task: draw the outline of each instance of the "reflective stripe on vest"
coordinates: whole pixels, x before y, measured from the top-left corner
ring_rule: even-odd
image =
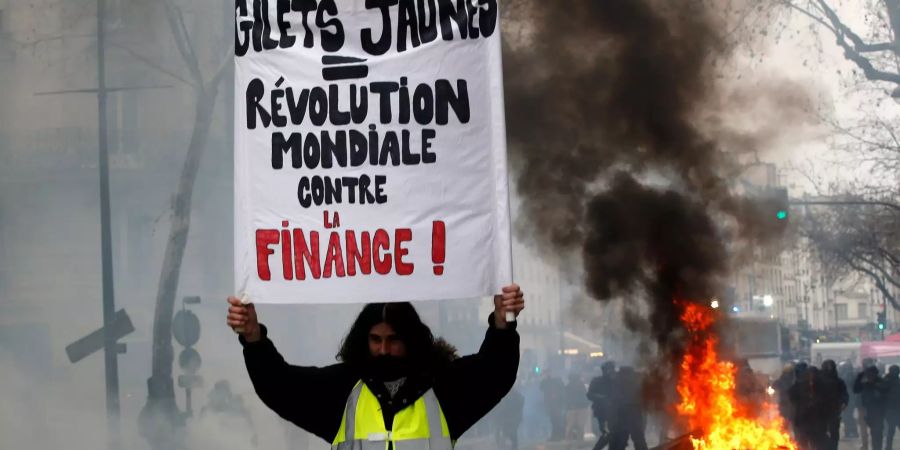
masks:
[[[392,430],[386,430],[380,404],[374,395],[361,380],[356,385],[349,396],[342,422],[332,446],[332,450],[386,450],[391,442],[394,450],[452,450],[453,446],[444,416],[433,390],[429,390],[412,404],[397,412],[394,416]]]

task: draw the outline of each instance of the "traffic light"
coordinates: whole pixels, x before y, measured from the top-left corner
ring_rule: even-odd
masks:
[[[775,209],[775,218],[780,221],[786,221],[789,217],[788,205],[789,203],[788,193],[786,188],[776,187],[771,189],[772,196]]]
[[[882,311],[877,313],[877,326],[879,330],[885,330],[886,326],[886,313]]]

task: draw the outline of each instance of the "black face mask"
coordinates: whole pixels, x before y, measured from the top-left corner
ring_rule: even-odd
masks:
[[[409,375],[410,367],[407,358],[397,357],[390,355],[380,355],[370,359],[368,368],[371,375],[375,378],[382,381],[393,381]]]

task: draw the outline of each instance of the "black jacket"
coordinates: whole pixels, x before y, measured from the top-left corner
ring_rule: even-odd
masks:
[[[347,364],[341,363],[325,367],[305,367],[289,365],[278,352],[262,326],[262,340],[252,343],[243,342],[245,363],[256,393],[268,407],[285,419],[331,443],[336,437],[350,392],[358,380],[363,380],[380,401],[386,426],[390,429],[394,414],[416,400],[429,389],[433,388],[446,418],[451,437],[454,441],[491,410],[511,388],[515,381],[519,359],[519,337],[512,322],[507,330],[494,329],[492,316],[485,338],[478,353],[453,360],[442,373],[409,377],[392,399],[383,384],[370,379]]]

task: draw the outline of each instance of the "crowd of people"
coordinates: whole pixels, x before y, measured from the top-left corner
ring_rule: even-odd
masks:
[[[805,450],[837,450],[840,437],[859,438],[863,450],[891,450],[895,432],[900,425],[900,366],[892,365],[886,371],[872,360],[863,360],[862,368],[857,370],[849,360],[838,365],[833,360],[826,360],[818,367],[800,363],[786,366],[782,374],[773,384],[780,413],[789,424],[800,447]]]
[[[497,408],[492,425],[500,448],[518,449],[520,437],[531,443],[539,441],[581,441],[592,435],[597,439],[594,449],[624,450],[628,445],[637,450],[647,450],[648,421],[653,432],[652,441],[661,443],[671,438],[666,407],[671,405],[675,396],[674,381],[645,376],[626,366],[617,368],[614,362],[608,361],[601,365],[599,374],[574,371],[565,380],[552,371],[545,371],[541,376],[522,379]],[[771,386],[766,383],[767,377],[757,375],[746,360],[737,362],[735,393],[749,405],[761,405],[767,401],[775,403],[801,450],[837,450],[840,438],[860,439],[862,450],[891,450],[894,436],[900,425],[900,366],[881,367],[871,360],[865,360],[859,369],[848,360],[837,365],[833,360],[825,360],[818,367],[804,363],[789,364]],[[657,405],[648,404],[648,399],[658,401]]]

